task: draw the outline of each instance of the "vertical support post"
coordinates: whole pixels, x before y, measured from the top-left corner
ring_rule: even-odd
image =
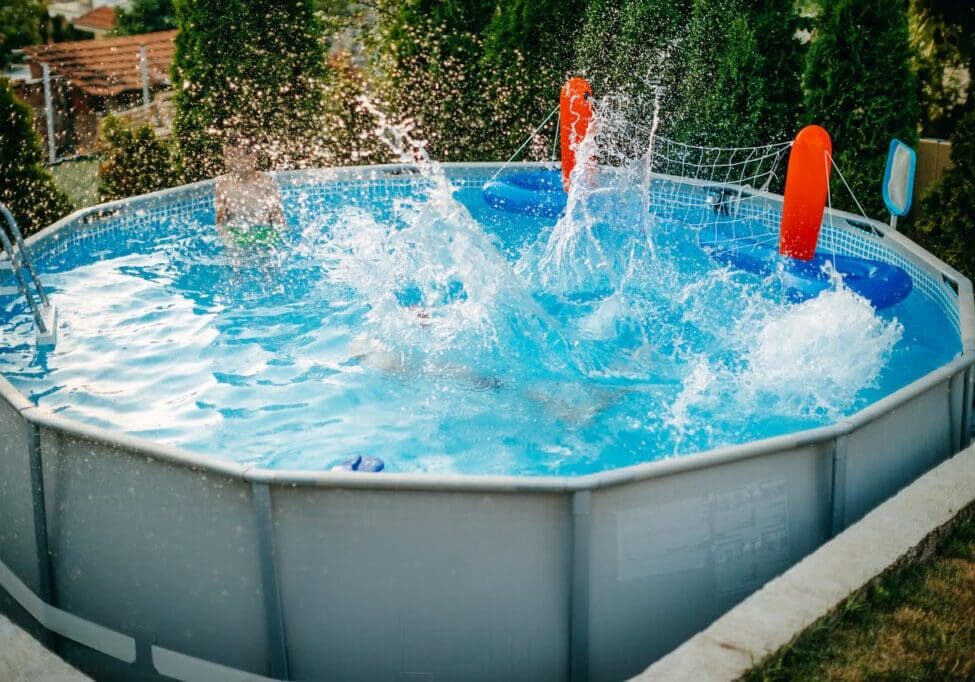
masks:
[[[142,86],[143,104],[147,109],[151,103],[149,79],[148,66],[148,54],[146,45],[142,44],[140,47],[140,73]]]
[[[846,469],[848,444],[848,436],[838,436],[834,441],[832,460],[831,503],[830,537],[834,537],[846,528],[846,513],[847,473]]]
[[[47,131],[48,157],[49,162],[53,164],[57,159],[54,124],[54,113],[51,83],[50,68],[48,64],[42,63],[42,74],[45,110],[45,118]]]
[[[46,511],[46,496],[43,475],[43,465],[40,441],[40,429],[36,424],[29,424],[30,432],[28,443],[28,449],[34,533],[39,581],[39,596],[45,603],[54,606],[56,597],[53,576],[53,571]],[[46,644],[53,649],[57,646],[57,635],[45,628],[48,640]]]
[[[973,368],[969,367],[965,372],[963,398],[962,439],[961,448],[965,449],[971,444],[972,428],[972,405],[973,397],[972,392]]]
[[[268,484],[252,483],[252,497],[256,515],[259,545],[259,549],[269,651],[270,674],[277,679],[286,680],[290,679],[287,651],[287,646],[276,561],[276,554],[270,490]]]
[[[948,407],[950,438],[948,452],[944,459],[950,458],[961,449],[964,438],[963,432],[964,416],[964,404],[958,404],[964,400],[964,386],[958,386],[966,380],[967,372],[960,375],[956,374],[948,379]],[[955,410],[957,404],[959,409]]]
[[[590,515],[591,495],[590,491],[575,491],[572,496],[571,502],[572,512],[572,549],[570,585],[570,678],[572,682],[584,682],[588,679],[589,665],[589,612],[590,560]]]

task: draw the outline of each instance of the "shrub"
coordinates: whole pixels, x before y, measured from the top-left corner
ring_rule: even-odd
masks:
[[[926,194],[922,200],[919,213],[915,220],[911,236],[921,244],[970,278],[975,276],[975,171],[975,111],[971,111],[960,121],[953,140],[951,158],[954,165]]]
[[[175,0],[178,29],[173,67],[176,113],[174,132],[185,172],[190,180],[222,173],[221,134],[228,129],[236,129],[258,140],[267,156],[267,165],[277,169],[315,164],[321,153],[320,135],[327,71],[323,30],[314,0],[281,0],[269,3],[256,0],[229,0],[220,3],[203,0]]]
[[[32,126],[32,113],[29,107],[17,99],[8,80],[0,78],[0,201],[9,207],[20,227],[26,233],[31,233],[53,222],[70,211],[70,202],[63,192],[57,188],[51,175],[42,164],[42,156],[38,137]]]
[[[677,90],[676,112],[666,131],[679,140],[694,144],[727,147],[745,147],[763,145],[789,139],[795,134],[801,105],[801,47],[795,36],[799,18],[790,1],[778,0],[695,0],[684,48],[686,73]]]
[[[392,160],[390,151],[376,134],[378,122],[373,114],[363,105],[362,98],[366,96],[367,86],[365,75],[353,63],[349,54],[340,52],[333,55],[329,61],[331,75],[326,88],[323,133],[323,163],[330,165],[355,165],[385,163]]]
[[[146,124],[133,129],[126,126],[120,119],[110,116],[103,122],[101,134],[105,145],[104,160],[98,169],[99,187],[99,198],[104,201],[133,196],[171,187],[179,184],[179,177],[170,144],[158,137],[150,126]]]
[[[426,140],[428,153],[434,158],[446,161],[477,160],[491,157],[493,128],[487,114],[489,81],[479,67],[483,52],[481,35],[491,18],[493,3],[486,0],[387,0],[383,5],[372,38],[377,56],[375,65],[377,92],[381,105],[395,119],[412,121],[418,137]]]
[[[115,33],[119,35],[134,35],[171,29],[176,27],[175,9],[172,0],[133,0],[128,9],[121,7],[117,9],[117,25]]]
[[[560,88],[574,67],[574,26],[586,6],[582,0],[500,0],[485,32],[483,57],[481,63],[487,82],[484,101],[491,104],[491,125],[494,130],[495,158],[507,159],[557,105]],[[555,130],[555,118],[543,131],[550,141]],[[545,144],[546,151],[552,144]]]
[[[867,212],[876,215],[884,215],[881,185],[890,139],[896,137],[909,144],[916,144],[919,113],[915,78],[911,68],[912,55],[909,40],[905,0],[824,0],[807,61],[805,75],[807,120],[826,128],[833,140],[834,159]],[[856,207],[833,172],[833,203],[846,208]]]
[[[625,95],[628,106],[624,113],[630,120],[647,122],[651,118],[656,91],[659,86],[663,99],[662,104],[665,111],[672,109],[676,85],[682,80],[684,71],[683,43],[692,4],[691,0],[590,0],[584,15],[584,22],[576,44],[578,70],[590,80],[597,97],[610,93]]]

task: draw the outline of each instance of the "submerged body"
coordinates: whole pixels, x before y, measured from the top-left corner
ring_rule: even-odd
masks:
[[[279,188],[272,178],[257,169],[253,146],[240,136],[230,136],[224,145],[224,161],[228,172],[216,179],[214,193],[214,202],[217,226],[227,245],[245,247],[273,246],[278,240],[280,231],[284,226],[284,213]]]

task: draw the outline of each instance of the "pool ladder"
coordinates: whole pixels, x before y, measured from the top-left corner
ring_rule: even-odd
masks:
[[[47,298],[20,230],[12,214],[6,205],[0,202],[0,212],[6,225],[0,224],[0,289],[0,296],[20,294],[27,302],[35,322],[36,342],[38,347],[53,347],[57,340],[57,314],[56,309]],[[16,287],[3,287],[4,271],[12,271]]]

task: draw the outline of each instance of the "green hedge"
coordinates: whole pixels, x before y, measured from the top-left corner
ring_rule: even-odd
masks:
[[[895,136],[911,146],[916,144],[919,109],[908,29],[906,0],[824,0],[807,60],[805,75],[807,121],[824,126],[832,137],[835,160],[870,217],[882,217],[885,213],[881,193],[881,185],[890,140]],[[855,210],[855,205],[834,172],[832,185],[834,206]]]
[[[279,0],[264,2],[257,0],[175,0],[178,28],[173,67],[176,113],[174,131],[186,177],[191,180],[218,175],[223,169],[221,154],[221,134],[228,129],[236,129],[258,139],[269,167],[283,168],[317,164],[327,71],[323,30],[314,0]]]
[[[954,166],[923,197],[918,214],[914,221],[911,233],[912,238],[970,278],[975,277],[975,111],[971,111],[960,122],[953,138],[951,157]]]

